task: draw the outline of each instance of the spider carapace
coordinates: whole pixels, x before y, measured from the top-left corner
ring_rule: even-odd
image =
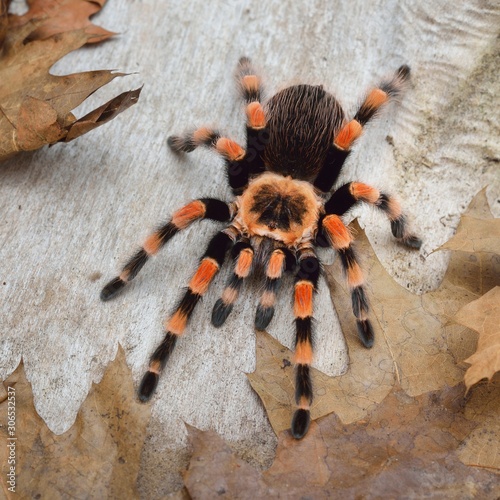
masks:
[[[368,348],[374,343],[373,330],[368,318],[368,305],[363,284],[363,276],[353,246],[353,237],[341,218],[358,203],[371,204],[387,215],[394,237],[407,246],[418,249],[422,242],[409,231],[405,217],[396,199],[363,182],[351,182],[332,189],[351,150],[367,122],[392,98],[399,95],[410,74],[408,66],[401,66],[394,76],[368,92],[353,118],[348,121],[337,100],[320,86],[298,85],[285,88],[265,102],[262,98],[261,80],[254,70],[248,57],[239,61],[236,76],[246,107],[247,123],[245,148],[211,128],[202,128],[168,139],[169,146],[176,152],[190,152],[200,145],[212,148],[225,159],[228,182],[236,198],[229,203],[213,198],[202,198],[191,202],[174,213],[171,219],[151,234],[123,268],[121,274],[106,285],[101,293],[102,300],[110,299],[135,277],[149,257],[157,253],[171,237],[198,219],[210,219],[226,223],[226,227],[213,236],[187,289],[174,311],[165,324],[165,337],[153,354],[139,389],[139,399],[148,401],[155,390],[161,373],[200,298],[204,295],[230,249],[234,260],[233,271],[221,298],[216,301],[212,313],[212,323],[218,327],[225,322],[237,299],[243,282],[255,268],[262,267],[265,281],[255,317],[256,329],[266,329],[273,316],[277,290],[284,271],[294,271],[296,276],[293,294],[293,307],[295,319],[295,395],[296,407],[291,426],[293,437],[302,438],[308,431],[313,392],[310,368],[313,357],[313,301],[321,268],[315,246],[332,246],[339,255],[352,296],[352,308],[361,342]]]

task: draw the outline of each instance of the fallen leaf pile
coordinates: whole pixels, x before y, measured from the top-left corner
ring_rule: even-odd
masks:
[[[64,56],[88,43],[98,42],[108,38],[114,34],[90,24],[88,17],[100,9],[105,1],[69,0],[31,0],[30,9],[24,16],[8,16],[8,1],[2,0],[0,14],[0,123],[0,162],[18,152],[33,150],[59,141],[68,142],[107,122],[139,100],[140,89],[125,92],[78,120],[71,112],[96,90],[123,74],[105,70],[84,72],[63,76],[51,75],[49,71],[53,64]]]
[[[311,413],[314,420],[305,439],[294,441],[288,430],[293,403],[293,379],[292,352],[264,332],[257,332],[257,368],[248,378],[262,400],[278,439],[275,461],[267,471],[259,471],[237,456],[226,442],[213,431],[204,432],[187,426],[192,455],[187,470],[183,472],[185,488],[174,498],[456,498],[500,498],[500,378],[494,375],[499,369],[500,257],[495,253],[500,246],[484,191],[475,198],[463,220],[483,220],[484,236],[478,233],[471,247],[460,242],[461,231],[473,234],[468,223],[460,226],[454,239],[461,249],[453,251],[447,272],[438,290],[417,297],[395,283],[381,266],[360,227],[356,226],[359,254],[363,255],[377,341],[371,351],[360,347],[352,322],[349,293],[335,276],[341,276],[336,263],[328,272],[332,294],[347,340],[351,362],[347,374],[333,378],[314,370],[315,400]],[[0,422],[7,421],[7,386],[16,387],[17,431],[24,438],[18,441],[18,492],[24,497],[57,498],[61,496],[139,498],[136,486],[141,450],[148,433],[149,407],[137,403],[122,349],[100,383],[92,389],[71,430],[60,436],[53,435],[38,416],[21,366],[4,384],[4,395],[0,397]],[[0,456],[2,480],[6,475],[8,433],[6,426],[1,428]]]

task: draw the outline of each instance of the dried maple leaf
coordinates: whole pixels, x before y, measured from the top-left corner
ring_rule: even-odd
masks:
[[[9,484],[4,483],[8,470],[8,444],[14,443],[16,482],[15,492],[21,498],[138,498],[136,482],[141,452],[150,416],[150,407],[140,404],[135,398],[131,374],[126,364],[124,351],[120,347],[115,361],[109,365],[101,382],[94,385],[82,406],[72,428],[58,437],[50,431],[35,410],[30,384],[26,379],[22,363],[3,384],[0,406],[0,459],[2,480],[7,496]],[[4,424],[7,420],[8,402],[7,394],[15,397],[15,425],[14,436],[9,435],[9,428]]]
[[[478,299],[466,305],[459,310],[454,319],[458,323],[478,332],[479,336],[476,352],[464,361],[472,365],[466,372],[464,377],[467,390],[473,385],[485,378],[491,380],[494,374],[500,370],[500,329],[499,325],[500,313],[500,287],[496,287]]]
[[[381,265],[361,228],[355,224],[358,253],[363,256],[363,264],[377,339],[373,349],[367,350],[359,344],[355,323],[352,318],[350,293],[342,279],[338,263],[326,269],[332,288],[332,296],[349,349],[350,362],[348,373],[339,377],[329,377],[315,370],[313,381],[315,396],[311,413],[313,419],[334,411],[345,424],[361,419],[384,399],[396,382],[412,397],[446,385],[453,386],[463,379],[463,371],[458,363],[473,352],[475,339],[471,331],[448,326],[449,321],[463,305],[478,297],[499,282],[499,259],[496,255],[454,252],[447,272],[438,290],[420,296],[413,294],[396,283]],[[276,433],[289,427],[294,397],[291,351],[264,334],[257,334],[257,366],[255,372],[248,375],[250,382],[263,401],[272,426]],[[489,211],[485,195],[482,191],[471,204],[469,212],[486,218]]]
[[[58,141],[69,141],[104,123],[120,112],[137,102],[140,89],[124,93],[78,121],[71,111],[84,101],[89,95],[121,74],[106,70],[86,72],[63,76],[56,76],[49,73],[51,66],[66,54],[81,47],[96,36],[83,30],[75,30],[53,35],[41,40],[26,41],[35,28],[45,21],[30,21],[25,24],[14,28],[9,25],[0,58],[0,79],[2,83],[0,90],[0,161],[18,152],[37,149],[47,144],[52,144]]]
[[[419,498],[423,497],[470,498],[497,498],[500,493],[498,476],[492,471],[468,467],[458,459],[463,440],[476,428],[485,408],[498,412],[500,403],[500,384],[489,386],[487,395],[479,400],[465,403],[462,385],[411,397],[398,387],[393,388],[380,405],[370,411],[363,421],[345,425],[333,414],[312,423],[308,435],[298,442],[287,432],[281,433],[274,463],[268,471],[258,472],[235,457],[226,443],[214,433],[189,430],[190,438],[194,451],[185,479],[185,486],[193,498],[215,498],[222,495],[233,498]],[[490,452],[495,453],[495,440],[499,434],[491,436]]]
[[[38,40],[47,38],[53,35],[68,31],[83,29],[91,36],[87,43],[95,43],[101,41],[114,35],[114,33],[92,24],[89,18],[102,9],[106,0],[27,0],[30,9],[22,16],[11,16],[10,22],[11,26],[20,26],[34,19],[46,19],[40,27],[30,33],[28,40]]]

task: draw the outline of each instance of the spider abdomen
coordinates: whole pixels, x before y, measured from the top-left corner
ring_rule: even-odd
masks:
[[[334,96],[323,90],[322,86],[296,85],[284,89],[272,97],[266,105],[267,128],[269,139],[263,154],[267,169],[285,175],[289,175],[295,179],[309,180],[315,177],[323,165],[328,151],[332,144],[333,138],[344,122],[344,112]]]

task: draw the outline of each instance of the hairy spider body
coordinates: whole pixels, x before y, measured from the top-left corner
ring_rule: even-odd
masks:
[[[422,242],[408,230],[406,219],[397,200],[373,187],[360,182],[350,182],[331,192],[353,144],[361,134],[364,126],[390,98],[398,95],[409,76],[409,68],[403,65],[394,76],[369,92],[352,120],[348,121],[335,97],[324,90],[322,86],[298,85],[283,89],[262,105],[261,83],[248,58],[242,58],[238,64],[237,81],[246,104],[247,124],[247,143],[245,148],[215,130],[203,128],[178,136],[169,137],[168,143],[175,152],[190,152],[200,145],[214,149],[225,159],[228,181],[236,199],[230,203],[211,198],[194,200],[174,213],[171,219],[154,231],[125,265],[120,275],[108,283],[101,292],[102,301],[110,299],[132,280],[151,256],[156,254],[176,233],[200,218],[230,223],[212,238],[182,298],[165,324],[165,337],[151,357],[149,367],[139,387],[139,399],[149,401],[179,336],[183,334],[194,308],[223,264],[226,254],[230,248],[234,261],[233,272],[222,295],[215,303],[212,314],[212,324],[221,326],[230,314],[237,299],[243,282],[258,267],[262,267],[265,281],[255,318],[255,328],[265,329],[273,318],[276,295],[283,273],[297,268],[293,301],[296,336],[295,341],[296,407],[291,426],[293,437],[302,438],[309,428],[313,390],[310,369],[313,358],[313,300],[322,267],[315,251],[316,246],[331,246],[338,252],[351,292],[352,308],[361,342],[367,347],[373,346],[374,334],[368,315],[369,306],[364,289],[363,274],[352,245],[353,238],[341,217],[359,202],[371,204],[385,213],[390,222],[393,235],[405,245],[418,249]]]
[[[344,113],[334,96],[323,90],[323,86],[297,85],[285,89],[279,92],[269,100],[265,107],[265,113],[267,120],[267,129],[269,133],[269,141],[263,153],[264,161],[271,171],[287,176],[308,181],[315,177],[323,165],[332,143],[332,139],[341,127],[344,119]]]

